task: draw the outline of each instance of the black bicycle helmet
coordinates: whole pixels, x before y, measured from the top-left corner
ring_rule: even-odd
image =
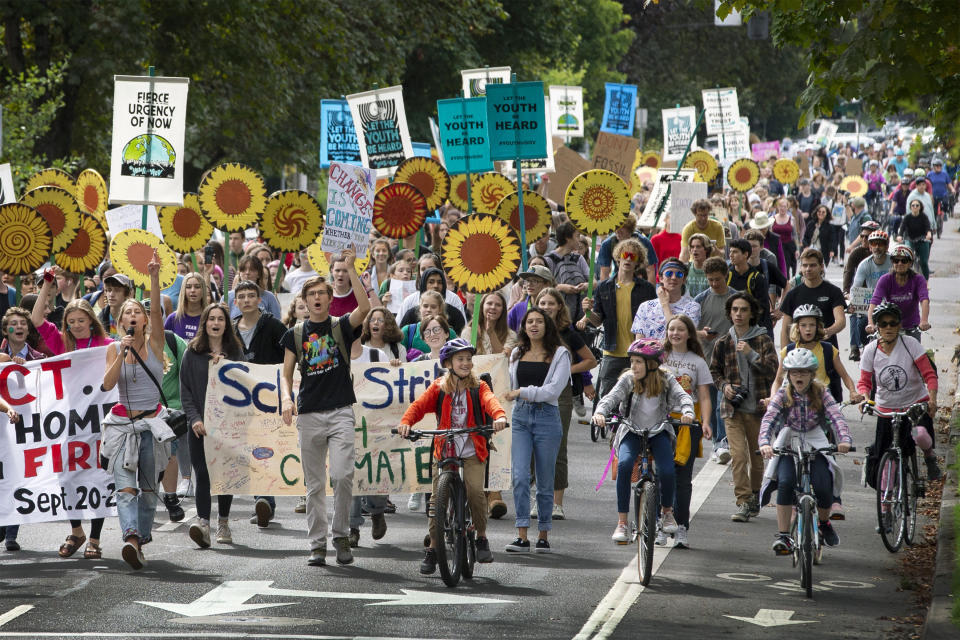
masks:
[[[877,324],[879,318],[885,315],[890,315],[894,316],[898,323],[902,318],[902,313],[900,308],[895,304],[884,299],[882,302],[875,307],[871,319],[873,324]]]

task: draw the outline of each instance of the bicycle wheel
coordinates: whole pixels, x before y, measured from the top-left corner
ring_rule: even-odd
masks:
[[[436,524],[440,538],[436,553],[441,576],[447,587],[455,587],[459,582],[464,564],[461,560],[461,550],[463,538],[461,534],[463,529],[462,486],[460,479],[455,473],[445,472],[440,477],[436,494]]]
[[[599,434],[601,439],[605,440],[606,438],[606,430],[605,426],[600,428],[600,432]]]
[[[800,539],[797,543],[800,549],[799,558],[801,581],[801,587],[805,589],[805,593],[808,598],[812,597],[812,581],[813,541],[814,532],[813,515],[814,508],[811,499],[807,498],[801,500],[799,518],[799,529]]]
[[[902,487],[902,473],[899,454],[893,451],[887,451],[882,456],[878,467],[877,490],[877,506],[878,530],[884,545],[890,553],[896,553],[903,543],[904,524],[904,499]]]
[[[600,429],[595,423],[591,422],[590,427],[590,437],[593,442],[598,442],[599,439]]]
[[[917,509],[919,494],[918,488],[916,454],[908,460],[908,462],[904,467],[903,489],[905,498],[904,507],[904,534],[903,538],[906,545],[911,546],[914,542],[916,534],[917,518]]]
[[[798,508],[794,505],[791,523],[790,534],[790,538],[793,542],[792,565],[795,569],[798,565],[800,560],[800,554],[799,535],[798,531],[799,525],[799,515]]]
[[[657,497],[655,484],[649,480],[642,480],[640,484],[637,513],[638,527],[637,547],[638,551],[638,569],[640,581],[643,586],[648,586],[651,577],[657,518]]]
[[[463,566],[462,573],[463,578],[468,579],[472,579],[476,561],[476,531],[473,524],[469,503],[464,501],[464,516],[463,521],[465,525]]]

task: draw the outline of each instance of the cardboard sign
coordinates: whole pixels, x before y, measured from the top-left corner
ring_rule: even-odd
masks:
[[[592,168],[591,162],[583,158],[580,154],[566,146],[559,146],[554,154],[555,172],[554,176],[550,178],[548,189],[549,197],[554,200],[560,202],[564,199],[567,188],[572,180],[579,174]]]
[[[861,159],[851,157],[846,159],[844,167],[844,175],[852,175],[863,176],[863,163]]]
[[[873,289],[869,287],[859,287],[853,286],[850,290],[849,298],[851,307],[853,308],[853,313],[867,313],[873,294]]]
[[[504,67],[490,67],[478,69],[461,70],[462,88],[462,96],[468,98],[485,97],[487,92],[486,89],[488,84],[505,84],[510,83],[511,77],[511,67],[506,66]]]
[[[766,162],[771,156],[780,157],[780,141],[771,141],[767,142],[755,143],[751,145],[752,158],[759,163],[760,162]]]
[[[545,111],[545,103],[542,82],[524,82],[518,83],[488,85],[486,101],[487,105],[487,119],[490,144],[490,156],[492,160],[529,159],[546,158],[547,138]]]
[[[662,115],[664,138],[664,145],[662,159],[666,161],[676,161],[681,159],[693,134],[696,123],[696,108],[691,106],[672,109],[662,109]]]
[[[619,135],[632,136],[634,128],[638,89],[636,85],[605,83],[606,92],[604,112],[600,131]]]
[[[355,245],[357,257],[366,256],[372,225],[373,206],[376,181],[372,171],[358,166],[341,163],[332,163],[329,174],[326,213],[320,249],[325,252],[337,253]]]
[[[670,209],[671,229],[676,232],[681,232],[686,225],[694,219],[692,205],[698,200],[707,198],[708,192],[707,184],[702,182],[692,182],[672,181],[670,185]]]
[[[675,168],[658,170],[657,178],[637,226],[641,228],[663,226],[663,217],[671,211],[670,184],[677,182],[693,182],[696,171],[692,169],[680,169],[678,174]],[[658,219],[656,215],[662,201],[663,203],[662,211]]]
[[[376,170],[376,177],[388,177],[393,169],[405,159],[414,155],[407,125],[401,85],[346,96],[354,123],[357,128],[362,166]]]
[[[108,230],[112,236],[126,229],[141,229],[142,219],[142,206],[136,205],[128,205],[107,210],[105,214],[107,220]],[[159,221],[156,207],[150,205],[147,209],[147,225],[146,230],[163,240],[163,235]]]
[[[567,138],[572,137],[583,137],[584,130],[583,88],[578,86],[553,85],[549,87],[551,122],[550,130],[551,134]]]
[[[184,136],[189,78],[124,76],[114,75],[113,122],[109,202],[123,204],[183,205]]]
[[[331,162],[347,163],[361,165],[361,159],[359,146],[348,102],[344,100],[321,100],[321,116],[322,128],[319,158],[321,168],[329,168]]]
[[[601,131],[598,135],[593,151],[593,159],[592,168],[611,171],[619,176],[629,184],[631,168],[635,157],[637,142],[635,138],[608,133]]]
[[[0,165],[0,204],[4,204],[16,202],[17,200],[12,177],[11,165],[7,163]]]
[[[493,170],[493,163],[490,158],[490,151],[487,124],[486,98],[468,98],[468,99],[437,100],[438,116],[438,136],[447,172],[452,175],[467,173],[480,173]]]
[[[702,98],[705,114],[707,134],[711,135],[734,129],[740,124],[740,118],[737,94],[736,88],[721,88],[717,89],[706,89],[702,91]]]

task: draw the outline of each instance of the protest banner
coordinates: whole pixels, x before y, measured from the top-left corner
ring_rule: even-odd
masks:
[[[11,166],[9,163],[0,165],[0,204],[15,203],[17,199],[13,184]]]
[[[279,412],[280,366],[221,361],[218,365],[210,365],[204,422],[208,434],[205,438],[205,450],[212,494],[255,495],[301,495],[305,493],[296,424],[284,425]],[[427,388],[436,377],[444,373],[436,359],[394,367],[386,364],[353,364],[352,372],[357,403],[354,407],[356,440],[354,495],[405,493],[430,490],[430,468],[433,461],[430,441],[409,442],[389,432],[396,427],[409,404]],[[510,432],[505,431],[492,438],[497,451],[491,453],[488,486],[493,491],[510,488]],[[474,374],[491,373],[494,389],[500,394],[509,388],[507,361],[501,356],[475,356]],[[422,429],[435,429],[435,420],[430,415],[419,424]],[[513,405],[500,400],[509,417]]]
[[[693,134],[696,121],[696,110],[694,106],[661,110],[664,135],[664,145],[662,159],[666,161],[675,161],[681,159]]]
[[[110,203],[128,204],[181,205],[183,200],[184,135],[186,119],[186,107],[189,78],[115,75],[110,186]]]
[[[362,166],[376,170],[376,177],[388,177],[391,169],[413,154],[406,118],[401,85],[346,96],[349,105],[354,125],[357,130]]]
[[[348,164],[332,162],[329,171],[327,207],[321,243],[321,249],[325,252],[338,253],[354,245],[358,258],[366,255],[372,223],[375,182],[373,171],[360,167]]]
[[[853,313],[859,313],[863,314],[867,313],[873,293],[873,289],[869,287],[862,287],[854,286],[850,288],[849,302],[849,310]]]
[[[517,83],[488,85],[486,103],[490,150],[491,160],[537,159],[546,157],[547,139],[545,112],[545,103],[542,82],[523,82]]]
[[[701,199],[706,199],[708,195],[707,182],[692,182],[672,181],[670,185],[670,212],[672,230],[679,232],[694,218],[692,210],[693,203]]]
[[[360,165],[361,159],[358,140],[347,100],[321,100],[321,116],[322,128],[319,158],[321,168],[329,168],[331,162],[336,162]]]
[[[100,467],[100,436],[102,420],[118,400],[116,388],[107,392],[100,389],[105,367],[105,346],[76,351],[50,358],[20,364],[8,363],[0,366],[0,395],[21,417],[15,424],[10,424],[6,414],[0,414],[0,523],[11,525],[71,519],[89,519],[116,515],[113,477]]]
[[[511,78],[511,67],[506,66],[502,67],[488,67],[475,69],[461,70],[462,86],[462,96],[466,98],[486,97],[488,84],[506,84],[510,82]]]
[[[667,189],[675,182],[693,182],[696,173],[696,169],[682,168],[678,171],[674,168],[658,170],[656,180],[643,212],[638,221],[638,228],[657,227],[663,227],[663,216],[671,211],[671,195],[672,189]],[[662,211],[658,221],[657,212],[663,202]]]
[[[557,202],[563,198],[570,183],[576,176],[592,168],[591,162],[584,158],[580,154],[566,146],[562,145],[557,148],[554,154],[555,173],[548,182],[549,197]]]
[[[550,121],[550,133],[568,139],[572,137],[583,137],[584,131],[583,88],[578,86],[552,85],[549,87]]]
[[[739,108],[736,88],[702,89],[702,99],[705,112],[707,135],[718,134],[723,131],[731,130],[737,127],[740,122]]]
[[[438,135],[446,170],[451,175],[467,173],[480,173],[493,170],[493,163],[490,158],[487,125],[486,99],[482,98],[470,98],[468,99],[450,99],[437,101],[438,113]]]
[[[120,232],[127,229],[141,229],[142,219],[142,207],[135,205],[127,205],[109,209],[105,212],[108,230],[113,237]],[[147,209],[147,225],[146,230],[163,240],[163,235],[156,207],[149,205]]]
[[[755,143],[751,145],[752,158],[758,162],[766,162],[771,156],[780,157],[780,141],[769,141],[765,142]]]
[[[613,134],[600,131],[597,136],[596,142],[593,149],[593,160],[591,168],[608,170],[616,174],[626,182],[630,182],[631,169],[636,153],[636,139],[631,137]]]
[[[605,89],[606,93],[604,111],[600,131],[619,135],[632,136],[635,122],[635,115],[637,104],[637,85],[610,83],[605,83]]]

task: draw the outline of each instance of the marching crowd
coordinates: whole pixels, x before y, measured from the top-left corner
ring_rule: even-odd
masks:
[[[0,285],[1,361],[23,362],[106,344],[105,389],[118,388],[119,401],[101,427],[104,465],[115,481],[123,560],[142,569],[159,501],[173,522],[185,518],[181,496],[194,496],[197,514],[188,536],[199,547],[231,543],[231,495],[218,495],[216,527],[204,448],[204,408],[208,369],[222,359],[281,365],[282,419],[298,428],[306,492],[295,510],[306,514],[311,565],[325,565],[329,541],[337,564],[351,564],[366,515],[375,541],[387,534],[386,514],[397,510],[389,496],[352,496],[355,454],[352,363],[437,360],[447,372],[411,403],[397,429],[402,436],[431,412],[443,429],[490,423],[497,432],[510,424],[512,497],[517,538],[505,547],[507,553],[550,552],[552,522],[564,519],[563,496],[569,485],[568,435],[574,414],[604,426],[613,414],[652,428],[650,442],[658,470],[661,512],[657,544],[688,547],[693,466],[709,440],[711,463],[731,465],[736,503],[732,521],[747,522],[774,498],[777,508],[776,554],[792,552],[788,526],[796,481],[792,464],[778,464],[773,448],[792,441],[807,449],[833,442],[843,454],[852,441],[838,404],[872,398],[887,411],[927,401],[930,412],[916,425],[904,425],[922,452],[931,481],[940,476],[932,435],[937,389],[936,370],[920,342],[929,327],[928,254],[959,185],[936,157],[927,172],[907,164],[902,150],[880,148],[806,151],[805,174],[793,185],[780,184],[764,162],[759,183],[746,195],[722,190],[692,206],[692,221],[672,230],[668,216],[654,228],[637,228],[650,186],[635,194],[628,220],[600,244],[596,264],[599,277],[588,297],[590,271],[588,245],[554,200],[552,232],[530,245],[527,268],[502,290],[475,297],[452,287],[437,250],[444,234],[464,213],[447,204],[440,212],[443,222],[402,241],[373,237],[367,266],[358,274],[352,249],[330,259],[328,276],[315,272],[305,251],[286,262],[258,239],[256,230],[228,234],[225,247],[212,239],[203,255],[181,257],[175,285],[161,291],[158,256],[150,264],[151,285],[141,302],[127,276],[106,262],[78,288],[80,276],[52,267],[27,284],[19,304],[8,277]],[[494,561],[486,533],[487,518],[503,518],[510,509],[502,494],[483,492],[484,468],[493,452],[482,435],[458,440],[477,538],[478,562]],[[630,480],[640,438],[622,428],[610,437],[616,462],[617,514],[612,541],[627,544]],[[831,522],[845,519],[834,459],[821,455],[811,469],[825,544],[837,545],[839,537]],[[73,519],[58,555],[101,558],[103,519],[93,520],[87,531]],[[508,360],[510,389],[493,389],[474,374],[472,356],[497,353]],[[861,159],[868,193],[855,198],[840,188],[847,161]],[[265,528],[275,516],[276,500],[256,495],[250,522]],[[420,573],[436,571],[438,535],[431,517]],[[838,334],[849,328],[849,356],[861,366],[852,377],[842,364]],[[8,552],[19,549],[17,525],[0,528]],[[844,265],[842,287],[824,279],[830,262]],[[878,418],[875,441],[889,447],[889,419]],[[171,412],[185,413],[186,433],[173,433]],[[431,495],[413,494],[406,506],[420,512]],[[333,485],[332,519],[328,522],[325,487]],[[471,332],[472,309],[479,309],[477,339]],[[292,395],[294,371],[300,372],[300,393]],[[294,294],[290,305],[281,309],[280,293]],[[873,293],[864,300],[850,298],[865,288]],[[671,415],[682,420],[677,430],[664,420]],[[497,398],[514,403],[509,417]],[[536,542],[527,536],[536,519]],[[17,412],[0,403],[13,421]]]

